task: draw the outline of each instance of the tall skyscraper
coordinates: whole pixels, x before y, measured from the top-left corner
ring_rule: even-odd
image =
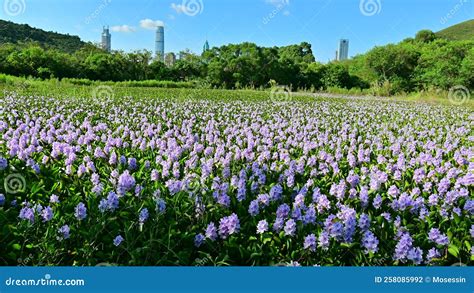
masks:
[[[203,47],[203,53],[207,51],[209,51],[210,47],[208,42],[207,39]]]
[[[341,61],[343,60],[347,60],[349,55],[349,40],[347,39],[341,39],[339,45],[338,56],[337,60]]]
[[[101,44],[101,48],[106,51],[109,52],[111,52],[111,35],[109,31],[109,27],[104,26],[103,28]]]
[[[163,63],[164,62],[165,52],[164,30],[164,28],[163,26],[159,26],[157,27],[156,36],[156,42],[155,51],[156,57],[160,59]]]

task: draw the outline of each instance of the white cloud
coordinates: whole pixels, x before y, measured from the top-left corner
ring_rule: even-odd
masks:
[[[119,32],[128,33],[134,32],[137,30],[133,27],[128,25],[119,25],[117,26],[113,26],[111,27],[111,31],[115,32]]]
[[[186,6],[185,6],[181,4],[172,3],[171,6],[172,9],[176,11],[176,13],[180,14],[182,13],[186,13],[187,9]]]
[[[164,22],[160,20],[159,20],[144,19],[140,21],[140,27],[144,28],[145,29],[153,30],[157,28],[159,26],[164,26]]]

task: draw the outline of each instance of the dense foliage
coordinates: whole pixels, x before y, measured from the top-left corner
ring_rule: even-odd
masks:
[[[461,85],[470,89],[474,89],[474,41],[449,41],[437,38],[431,31],[422,31],[413,39],[408,39],[398,44],[376,47],[367,53],[346,61],[323,64],[316,62],[310,44],[306,43],[284,47],[263,48],[251,43],[224,46],[207,51],[201,56],[182,51],[182,58],[170,67],[159,61],[154,59],[151,53],[146,51],[129,53],[119,52],[108,53],[89,45],[72,54],[68,54],[56,49],[45,49],[36,44],[13,45],[9,44],[0,46],[0,72],[18,76],[30,76],[44,78],[74,78],[107,81],[140,81],[151,80],[184,81],[198,81],[208,87],[233,89],[237,88],[265,88],[276,84],[285,85],[290,89],[325,90],[329,88],[362,89],[373,88],[376,94],[389,95],[398,93],[437,89],[449,90],[453,86]]]
[[[129,265],[263,265],[289,264],[320,265],[449,265],[456,263],[472,264],[474,231],[474,162],[473,111],[464,108],[405,102],[385,102],[372,99],[318,99],[296,98],[290,103],[272,103],[262,91],[255,93],[210,91],[167,90],[159,97],[111,97],[95,98],[28,96],[7,95],[0,100],[0,179],[0,263],[14,265],[96,265],[102,263]]]
[[[14,44],[28,42],[35,42],[46,48],[55,48],[64,52],[72,53],[80,49],[86,45],[78,36],[73,36],[54,32],[50,32],[31,27],[26,24],[18,24],[0,19],[0,44],[10,43]]]

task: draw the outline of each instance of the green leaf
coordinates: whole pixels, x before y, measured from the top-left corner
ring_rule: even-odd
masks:
[[[448,249],[448,252],[455,257],[458,257],[459,253],[459,248],[453,244],[451,244]]]
[[[14,250],[20,250],[21,249],[21,245],[17,243],[15,244],[13,244],[12,247]]]

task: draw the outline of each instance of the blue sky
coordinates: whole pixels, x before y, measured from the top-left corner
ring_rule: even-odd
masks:
[[[177,52],[186,48],[199,53],[207,37],[211,46],[248,41],[265,46],[281,46],[307,41],[313,45],[313,50],[317,60],[324,62],[333,59],[340,38],[350,39],[350,56],[365,52],[374,46],[396,42],[413,35],[419,30],[424,28],[436,31],[457,23],[474,18],[474,0],[154,0],[0,0],[3,4],[0,18],[20,23],[27,23],[35,27],[80,36],[83,40],[99,42],[102,25],[109,25],[118,31],[112,32],[112,48],[128,51],[139,49],[154,50],[154,31],[146,28],[161,21],[165,24],[165,50]]]

